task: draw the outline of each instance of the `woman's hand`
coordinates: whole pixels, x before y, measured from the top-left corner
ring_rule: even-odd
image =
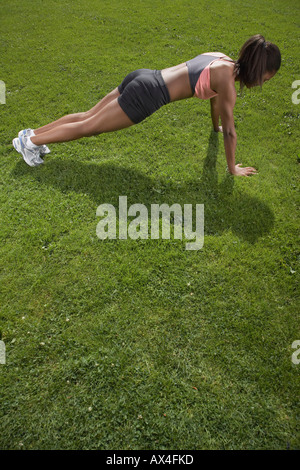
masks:
[[[250,176],[256,174],[257,174],[257,170],[255,168],[251,167],[247,167],[241,168],[241,163],[236,165],[235,166],[234,173],[232,174],[239,176]]]
[[[222,126],[218,126],[217,128],[214,128],[214,131],[217,132],[223,132],[223,130]]]

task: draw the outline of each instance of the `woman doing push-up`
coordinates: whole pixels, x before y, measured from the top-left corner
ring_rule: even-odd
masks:
[[[13,140],[13,144],[16,150],[21,153],[26,163],[31,166],[36,166],[43,163],[42,156],[49,152],[47,144],[63,142],[120,130],[141,122],[161,107],[171,102],[189,98],[194,96],[203,99],[210,99],[212,124],[215,131],[223,132],[225,151],[228,169],[231,174],[248,176],[256,173],[255,169],[251,167],[244,168],[235,163],[236,135],[233,112],[236,100],[235,81],[240,82],[240,88],[259,86],[274,76],[280,67],[281,57],[278,47],[270,42],[266,41],[262,35],[255,35],[246,41],[240,51],[239,58],[235,61],[223,53],[217,52],[204,53],[188,61],[172,67],[161,70],[139,69],[127,75],[120,85],[107,95],[89,111],[65,116],[47,125],[34,130],[28,129],[20,131],[18,137]]]

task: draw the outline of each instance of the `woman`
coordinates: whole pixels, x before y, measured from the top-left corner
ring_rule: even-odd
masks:
[[[248,39],[242,47],[237,61],[233,60],[224,54],[215,52],[202,54],[189,61],[167,69],[160,70],[139,69],[127,75],[121,84],[106,96],[95,106],[87,112],[68,115],[34,131],[30,129],[20,131],[19,137],[13,140],[14,147],[23,157],[27,164],[34,166],[44,163],[40,156],[50,152],[46,144],[70,141],[81,138],[119,130],[141,122],[162,106],[170,102],[184,99],[195,96],[201,99],[210,99],[212,123],[215,131],[223,132],[226,157],[229,172],[234,175],[242,175],[247,176],[257,173],[253,167],[242,168],[240,164],[235,164],[236,135],[234,123],[233,111],[236,99],[235,81],[239,81],[241,88],[245,87],[261,86],[266,81],[273,77],[280,67],[281,61],[280,51],[276,45],[266,41],[262,35],[256,35]],[[221,118],[222,127],[218,125]]]

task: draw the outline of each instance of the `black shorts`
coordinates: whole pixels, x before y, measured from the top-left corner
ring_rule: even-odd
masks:
[[[170,102],[170,96],[166,85],[162,77],[161,71],[157,70],[143,69],[139,69],[127,75],[118,88],[120,95],[118,99],[119,104],[128,117],[136,124],[148,117],[162,106]]]

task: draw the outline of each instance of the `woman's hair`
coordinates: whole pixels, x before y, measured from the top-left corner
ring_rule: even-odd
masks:
[[[257,34],[248,39],[241,48],[238,59],[235,63],[234,72],[236,72],[237,76],[240,81],[241,90],[245,86],[251,86],[258,85],[262,86],[263,80],[263,76],[265,72],[277,72],[281,64],[281,56],[279,48],[274,44],[268,41],[261,35]]]

